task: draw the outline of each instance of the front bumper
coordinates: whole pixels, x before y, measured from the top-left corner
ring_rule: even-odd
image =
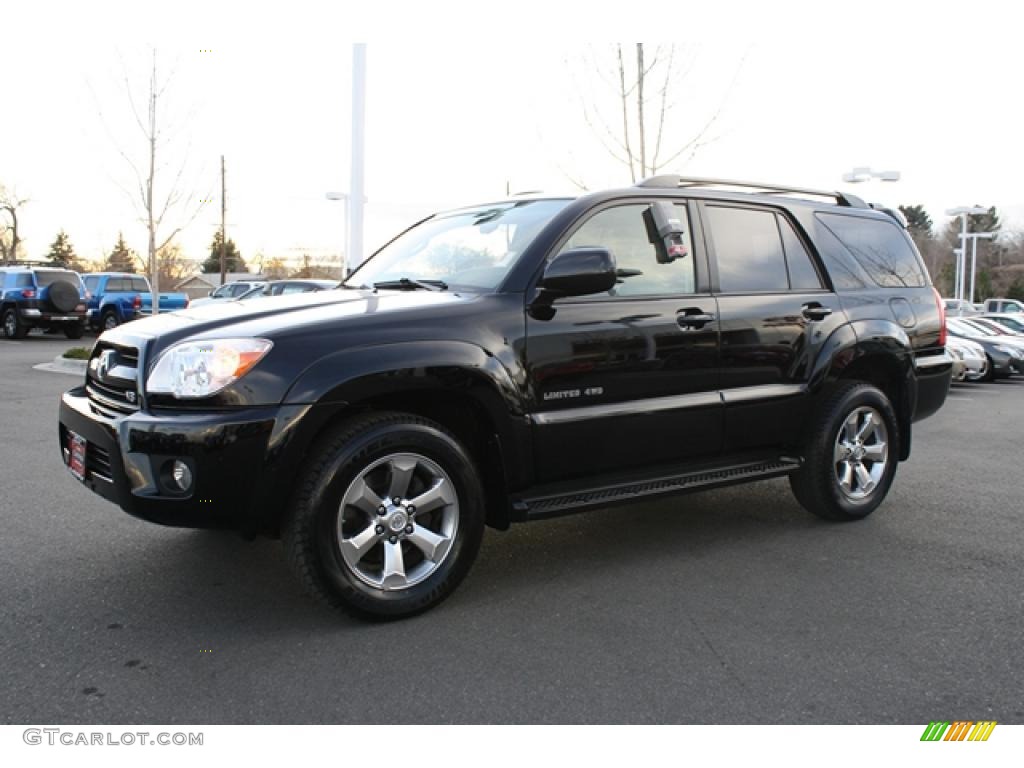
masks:
[[[62,395],[59,420],[59,439],[64,463],[69,464],[68,429],[87,440],[84,485],[132,515],[162,525],[199,528],[231,528],[253,533],[265,528],[270,511],[265,501],[274,497],[275,465],[279,462],[287,427],[298,417],[294,407],[259,407],[213,413],[180,411],[165,414],[140,412],[111,419],[94,411],[83,386]],[[176,458],[190,467],[193,485],[184,493],[174,487],[170,469]]]

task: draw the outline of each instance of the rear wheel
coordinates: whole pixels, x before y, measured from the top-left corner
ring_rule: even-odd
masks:
[[[810,512],[825,519],[843,521],[861,519],[875,510],[884,499],[891,485],[896,470],[899,440],[897,420],[889,400],[879,389],[863,382],[848,382],[840,385],[819,408],[813,436],[806,449],[804,466],[790,476],[791,487],[798,501]]]
[[[68,339],[76,340],[82,338],[84,331],[84,326],[80,324],[64,325],[64,333]]]
[[[282,533],[287,557],[308,592],[331,605],[366,618],[393,619],[413,615],[438,604],[451,593],[472,566],[482,538],[484,514],[483,496],[475,466],[461,445],[439,425],[413,415],[393,413],[363,415],[338,427],[312,450],[310,464],[302,475]]]
[[[21,322],[21,320],[16,309],[12,307],[7,309],[3,313],[3,328],[4,336],[9,339],[22,339],[28,334],[29,326]]]
[[[117,327],[119,324],[118,318],[116,314],[113,310],[108,310],[103,313],[101,321],[102,329],[105,330],[110,330]]]

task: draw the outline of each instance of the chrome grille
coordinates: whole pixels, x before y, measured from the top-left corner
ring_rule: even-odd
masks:
[[[98,343],[88,363],[86,379],[86,391],[93,409],[102,415],[109,417],[137,412],[140,408],[138,386],[138,352],[134,348],[118,346],[106,343]]]

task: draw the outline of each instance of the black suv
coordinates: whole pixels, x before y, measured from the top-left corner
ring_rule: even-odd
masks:
[[[22,263],[0,264],[0,319],[5,337],[9,339],[23,339],[31,329],[62,330],[69,339],[80,339],[84,333],[87,309],[84,286],[78,273],[57,267]]]
[[[372,255],[339,289],[261,302],[228,302],[142,320],[104,333],[93,349],[85,383],[63,395],[58,436],[65,463],[85,485],[137,517],[172,526],[225,527],[282,537],[293,568],[309,590],[330,603],[368,617],[391,618],[422,611],[446,597],[470,569],[484,530],[610,504],[786,475],[800,504],[831,521],[863,519],[881,503],[911,446],[912,423],[935,412],[945,400],[951,377],[942,304],[897,213],[875,210],[853,196],[784,187],[659,176],[631,187],[572,198],[522,197],[441,213],[419,222]]]

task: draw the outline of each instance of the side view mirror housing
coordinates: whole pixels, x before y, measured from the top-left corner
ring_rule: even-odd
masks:
[[[591,295],[606,292],[615,286],[617,278],[616,265],[614,258],[608,249],[596,247],[581,247],[568,250],[559,254],[547,265],[539,284],[540,288],[554,298],[558,297]]]

